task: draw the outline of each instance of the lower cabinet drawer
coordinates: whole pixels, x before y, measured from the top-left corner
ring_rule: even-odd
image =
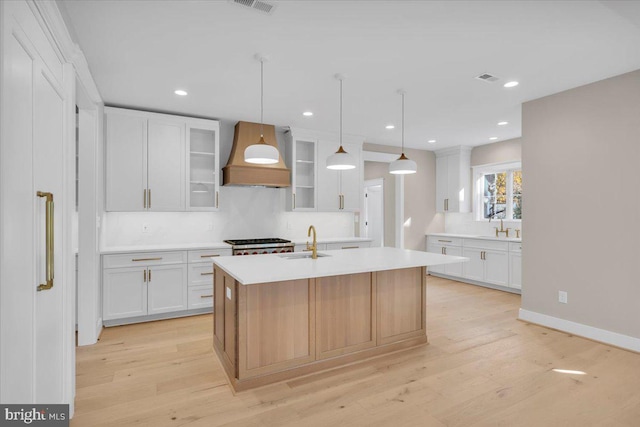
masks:
[[[213,285],[200,285],[198,286],[190,286],[188,289],[188,309],[195,309],[200,308],[213,307]]]
[[[205,285],[212,286],[213,282],[213,263],[198,263],[196,264],[189,264],[188,269],[188,285],[190,286]]]

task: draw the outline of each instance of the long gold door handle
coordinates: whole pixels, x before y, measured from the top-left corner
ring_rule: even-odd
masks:
[[[37,286],[37,291],[48,290],[52,288],[54,283],[54,207],[53,194],[49,192],[44,192],[38,191],[37,196],[46,198],[45,230],[46,238],[46,282]]]
[[[143,272],[143,280],[146,284],[147,280],[147,272],[146,268]]]
[[[216,196],[215,203],[215,207],[218,208],[219,208],[219,193],[217,190],[216,193],[215,198]]]
[[[148,282],[151,282],[151,271],[149,268],[148,273]]]
[[[147,193],[148,197],[148,208],[151,209],[151,191],[149,188]]]
[[[147,207],[147,191],[145,188],[143,191],[143,208],[146,209]]]
[[[293,198],[292,209],[296,209],[296,193],[293,193]]]

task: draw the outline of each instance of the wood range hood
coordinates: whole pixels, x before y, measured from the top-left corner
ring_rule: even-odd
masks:
[[[260,140],[261,130],[261,124],[241,121],[235,125],[235,130],[232,149],[227,165],[223,169],[223,185],[274,187],[289,187],[291,183],[291,174],[280,154],[278,163],[265,165],[252,164],[244,161],[244,151],[250,145],[255,144]],[[265,125],[263,127],[263,135],[266,143],[278,148],[274,125]]]

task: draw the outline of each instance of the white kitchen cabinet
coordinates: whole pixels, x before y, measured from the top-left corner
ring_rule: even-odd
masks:
[[[427,238],[427,252],[456,256],[462,256],[462,239],[458,238],[430,237]],[[444,274],[451,276],[459,277],[462,276],[462,263],[456,263],[454,264],[449,264],[429,267],[429,272]]]
[[[436,151],[436,206],[437,212],[470,212],[472,195],[471,192],[471,182],[470,161],[471,147],[461,147],[463,146]]]
[[[355,169],[342,171],[331,170],[326,168],[326,161],[339,147],[339,138],[335,135],[328,133],[291,128],[287,132],[286,158],[287,166],[292,170],[292,185],[287,194],[287,209],[293,211],[353,212],[361,210],[363,195],[363,173],[362,150],[363,139],[355,136],[344,136],[343,141],[343,148],[354,157],[357,165]]]
[[[185,122],[172,116],[108,107],[105,110],[106,139],[105,143],[106,155],[106,211],[185,211]]]
[[[156,265],[105,269],[103,275],[103,319],[107,320],[134,317],[183,310],[187,310],[187,274],[186,265]]]
[[[147,314],[147,302],[146,267],[129,267],[121,268],[105,269],[103,273],[103,319],[106,320],[131,317],[142,316]]]
[[[339,171],[335,170],[327,169],[326,164],[328,157],[334,153],[338,149],[339,143],[328,140],[321,140],[318,145],[318,211],[356,211],[360,210],[362,200],[363,188],[363,183],[361,177],[363,176],[362,147],[362,143],[349,143],[343,142],[343,148],[354,157],[357,165],[355,169]]]
[[[286,134],[286,141],[285,158],[287,165],[291,170],[291,186],[287,192],[287,209],[291,211],[313,211],[317,210],[317,138],[312,135],[299,131],[290,130]]]
[[[188,251],[188,310],[203,308],[208,308],[213,307],[214,266],[213,265],[213,259],[220,256],[232,256],[232,249],[210,249],[208,250],[196,250]]]
[[[468,262],[430,267],[429,273],[435,274],[470,283],[505,288],[521,289],[521,243],[489,238],[471,238],[467,236],[443,234],[427,235],[427,252],[467,257]]]
[[[509,280],[509,271],[508,242],[504,242],[492,240],[472,239],[464,239],[463,248],[463,256],[468,257],[470,260],[463,267],[463,277],[470,279],[501,286],[508,286]]]
[[[188,211],[216,211],[219,207],[220,170],[219,165],[219,123],[216,121],[196,119],[189,119],[186,124],[187,148],[188,152],[186,158],[187,164],[186,168],[188,175],[186,194],[187,200],[186,205]]]
[[[345,242],[338,242],[326,243],[326,250],[343,250],[350,249],[365,248],[369,248],[372,242],[368,241],[359,241],[355,242],[351,241]]]
[[[520,289],[522,288],[522,247],[521,243],[510,243],[509,256],[509,287]]]
[[[103,256],[103,317],[105,321],[187,310],[187,277],[186,252],[182,251],[162,252],[131,253],[107,255]]]

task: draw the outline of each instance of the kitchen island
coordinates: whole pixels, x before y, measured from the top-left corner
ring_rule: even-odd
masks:
[[[427,343],[426,326],[426,267],[466,261],[466,258],[391,248],[363,248],[359,249],[321,251],[317,260],[308,258],[309,253],[259,255],[218,258],[214,260],[214,346],[233,389],[239,391],[332,368]]]

